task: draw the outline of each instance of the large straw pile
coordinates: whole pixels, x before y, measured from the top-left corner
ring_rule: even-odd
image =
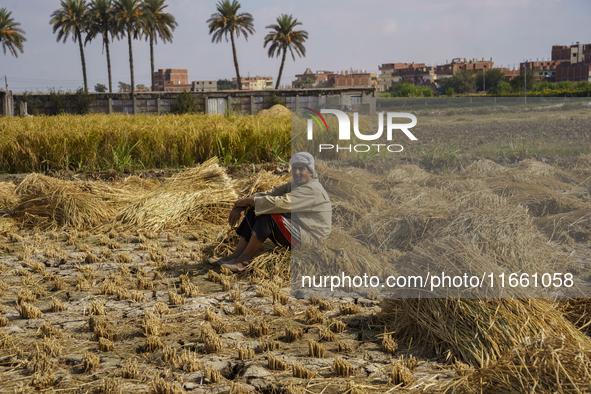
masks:
[[[567,321],[551,301],[537,298],[525,299],[443,299],[387,299],[383,301],[381,320],[391,329],[396,331],[399,338],[407,343],[412,337],[412,343],[435,353],[448,361],[453,362],[454,358],[460,361],[476,366],[486,366],[502,357],[509,351],[530,338],[535,338],[543,334],[549,337],[558,338],[564,336],[566,341],[576,346],[583,346],[591,350],[591,341],[586,337],[573,325]]]
[[[468,373],[452,384],[455,392],[470,394],[540,393],[544,394],[565,393],[591,393],[591,348],[560,336],[547,336],[535,340],[527,339],[504,354],[501,358],[487,366]]]
[[[15,191],[20,201],[15,207],[15,214],[22,225],[29,227],[38,227],[44,229],[54,229],[64,227],[82,229],[95,226],[112,218],[115,212],[114,207],[109,206],[103,198],[99,195],[83,190],[81,184],[57,179],[38,174],[31,174],[26,177]]]
[[[143,195],[120,212],[115,219],[115,224],[125,228],[141,228],[155,231],[172,228],[176,229],[185,226],[207,221],[211,223],[222,224],[227,220],[227,211],[237,199],[237,195],[234,189],[234,183],[230,179],[223,168],[218,165],[217,158],[213,158],[196,167],[186,170],[167,180],[157,188]]]

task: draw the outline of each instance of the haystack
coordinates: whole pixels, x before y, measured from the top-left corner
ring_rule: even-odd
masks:
[[[114,208],[108,205],[106,201],[99,195],[84,190],[81,183],[65,181],[38,174],[29,174],[14,192],[19,196],[19,201],[15,208],[15,214],[21,224],[28,227],[38,227],[44,229],[54,229],[68,227],[78,229],[89,228],[108,221],[114,216]]]
[[[506,352],[499,360],[465,375],[452,384],[455,392],[470,394],[484,394],[535,393],[549,394],[560,393],[586,393],[591,392],[591,349],[587,343],[573,342],[560,336],[549,336],[546,332],[546,336],[535,340],[527,339]]]
[[[15,192],[16,187],[13,183],[5,182],[0,182],[0,211],[10,210],[15,206],[18,201],[18,197]]]
[[[217,158],[212,158],[198,166],[184,171],[168,179],[161,185],[155,189],[141,196],[118,213],[115,220],[115,225],[121,225],[124,229],[139,228],[155,231],[193,225],[206,221],[217,224],[223,224],[227,219],[228,210],[236,200],[238,196],[234,188],[234,184],[223,169],[218,164]]]
[[[558,307],[566,319],[575,325],[578,329],[587,334],[591,333],[591,299],[587,298],[568,298],[558,300]]]
[[[385,208],[385,202],[378,192],[373,189],[368,181],[373,178],[369,176],[365,177],[361,174],[359,169],[353,173],[348,173],[346,169],[336,169],[317,162],[316,169],[319,177],[319,181],[327,192],[331,201],[333,209],[333,216],[332,220],[334,224],[346,227],[352,226],[364,215],[371,211]]]
[[[536,338],[543,334],[549,338],[565,338],[565,342],[577,347],[582,346],[590,349],[591,341],[566,319],[550,300],[537,298],[525,299],[508,298],[504,299],[470,299],[441,298],[437,299],[385,299],[382,303],[382,312],[377,318],[388,327],[396,331],[400,341],[410,341],[428,352],[433,352],[445,360],[451,362],[456,359],[474,366],[490,366],[492,362],[500,359],[513,349],[530,338]]]
[[[268,109],[264,109],[258,112],[257,115],[263,117],[269,117],[286,116],[291,115],[291,111],[285,107],[286,106],[279,104],[277,104]]]
[[[247,197],[257,193],[265,192],[290,181],[291,179],[291,174],[277,175],[269,171],[263,170],[257,174],[239,182],[237,186],[241,198]]]
[[[561,213],[536,219],[534,222],[543,233],[551,240],[559,242],[572,243],[578,242],[581,243],[591,241],[591,207],[585,208],[565,213]]]
[[[325,241],[317,245],[292,251],[292,277],[297,277],[303,275],[340,275],[344,272],[352,276],[371,272],[380,275],[385,272],[387,264],[372,253],[367,247],[338,226],[333,226],[331,233]]]
[[[497,260],[498,264],[516,271],[520,270],[533,271],[544,269],[562,268],[559,272],[564,270],[567,263],[566,256],[557,245],[550,243],[544,235],[535,226],[525,209],[510,204],[498,197],[480,197],[473,195],[459,201],[450,210],[454,212],[447,223],[443,223],[430,235],[433,239],[442,238],[452,238],[462,236],[475,243],[483,253],[492,256]]]
[[[378,188],[389,188],[393,185],[396,185],[400,183],[412,183],[418,185],[425,185],[430,180],[436,177],[415,165],[409,164],[411,165],[404,165],[398,166],[387,173],[383,180],[379,182]]]
[[[466,173],[473,176],[492,176],[497,175],[507,170],[507,168],[490,160],[486,159],[481,159],[470,164],[465,170]]]

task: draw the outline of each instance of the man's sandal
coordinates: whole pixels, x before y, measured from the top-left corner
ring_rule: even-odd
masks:
[[[246,267],[245,267],[241,269],[240,268],[234,259],[220,266],[229,270],[234,273],[244,272],[246,269]]]

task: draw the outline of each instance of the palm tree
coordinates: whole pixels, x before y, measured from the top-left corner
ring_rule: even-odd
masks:
[[[217,13],[211,15],[207,22],[209,25],[209,35],[213,33],[212,42],[221,42],[223,36],[228,42],[228,32],[230,35],[232,46],[234,62],[236,71],[238,89],[241,91],[242,87],[237,58],[234,35],[239,38],[242,33],[247,41],[248,34],[254,34],[253,18],[250,13],[237,13],[241,6],[237,0],[221,0],[217,5]]]
[[[116,15],[116,25],[121,34],[127,35],[129,50],[129,57],[131,76],[131,90],[133,99],[135,99],[135,84],[133,58],[132,43],[132,34],[134,39],[141,38],[145,23],[140,0],[116,0],[114,4]]]
[[[114,9],[112,6],[112,0],[91,0],[88,13],[88,29],[85,44],[89,42],[99,35],[102,37],[103,45],[106,51],[108,70],[109,88],[109,92],[112,92],[112,80],[109,41],[113,41],[114,38],[119,38],[116,26]],[[109,39],[109,35],[112,37]]]
[[[16,57],[18,57],[18,51],[24,54],[23,45],[27,38],[24,37],[25,31],[18,27],[20,23],[14,21],[11,17],[12,12],[8,12],[7,8],[0,8],[0,41],[2,45],[5,56],[7,51],[7,50]]]
[[[63,39],[64,44],[66,42],[70,34],[72,34],[72,40],[79,43],[80,52],[82,65],[85,91],[88,91],[87,75],[86,70],[86,66],[82,41],[82,32],[86,32],[87,22],[87,11],[88,7],[85,0],[61,0],[61,8],[52,13],[50,24],[53,25],[53,33],[58,32],[57,42]]]
[[[153,47],[157,42],[159,36],[163,43],[172,42],[172,33],[177,25],[174,15],[164,12],[164,9],[169,6],[164,4],[166,0],[144,0],[142,9],[146,18],[146,29],[145,31],[146,37],[150,42],[151,78],[152,85],[151,89],[153,92],[155,88],[154,77],[154,51]]]
[[[265,26],[272,31],[265,36],[264,46],[266,49],[267,44],[271,43],[268,52],[268,57],[279,56],[282,52],[282,59],[278,77],[275,89],[279,88],[281,78],[288,48],[295,62],[294,50],[300,57],[305,56],[306,50],[303,44],[308,37],[308,32],[301,30],[294,30],[294,27],[303,24],[290,15],[282,14],[277,20],[277,24]]]

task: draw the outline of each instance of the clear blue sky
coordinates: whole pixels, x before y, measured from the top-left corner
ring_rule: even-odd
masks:
[[[517,65],[525,59],[549,58],[553,44],[591,43],[591,0],[365,0],[301,0],[297,1],[243,0],[241,11],[253,14],[256,33],[246,41],[242,37],[238,41],[237,51],[242,76],[265,75],[277,78],[280,58],[269,59],[262,43],[268,26],[282,13],[291,14],[303,23],[302,29],[309,32],[306,58],[287,58],[281,84],[290,84],[294,77],[306,69],[339,71],[351,68],[377,72],[379,64],[393,62],[423,62],[429,64],[440,64],[455,57],[478,58],[492,58],[496,65]],[[0,85],[4,87],[3,75],[8,75],[9,88],[15,91],[45,91],[49,88],[73,90],[83,85],[78,45],[73,42],[58,43],[49,23],[51,13],[60,7],[59,0],[0,0],[0,7],[7,7],[26,32],[25,53],[16,58],[0,54]],[[205,21],[215,12],[216,1],[190,0],[169,0],[167,11],[175,15],[178,24],[172,44],[159,44],[155,49],[155,68],[187,68],[190,80],[230,78],[235,77],[230,43],[212,44]],[[90,91],[97,83],[107,84],[107,66],[101,43],[98,39],[85,47]],[[116,41],[112,46],[112,62],[114,90],[118,81],[130,82],[127,41]],[[150,84],[149,45],[144,41],[134,41],[134,52],[136,83]]]

